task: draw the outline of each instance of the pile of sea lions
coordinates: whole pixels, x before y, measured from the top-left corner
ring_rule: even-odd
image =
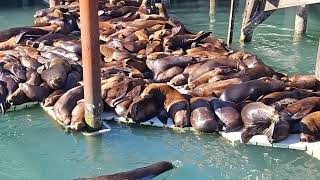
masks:
[[[113,111],[123,117],[131,118],[138,123],[144,122],[156,116],[165,124],[170,117],[177,127],[192,127],[201,132],[211,133],[219,131],[229,132],[242,130],[241,139],[245,144],[255,135],[266,135],[271,143],[278,142],[288,137],[289,133],[301,133],[301,141],[320,141],[320,82],[311,75],[298,75],[290,76],[277,72],[265,64],[257,57],[248,53],[228,49],[223,41],[211,36],[209,32],[191,33],[179,20],[170,18],[164,6],[160,2],[150,6],[148,0],[137,1],[123,0],[99,0],[99,20],[101,65],[101,93],[105,111]],[[72,130],[79,131],[85,129],[84,114],[85,109],[83,99],[81,45],[79,38],[81,26],[78,0],[61,1],[61,5],[37,11],[34,16],[35,22],[33,26],[12,28],[0,32],[0,108],[3,113],[11,106],[30,102],[41,102],[45,106],[52,106],[57,118],[66,125],[70,125]]]

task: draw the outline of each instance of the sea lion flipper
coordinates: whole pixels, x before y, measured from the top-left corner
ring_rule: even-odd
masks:
[[[307,115],[314,109],[314,105],[308,104],[304,106],[300,109],[300,111],[294,114],[291,118],[294,119],[301,119]]]

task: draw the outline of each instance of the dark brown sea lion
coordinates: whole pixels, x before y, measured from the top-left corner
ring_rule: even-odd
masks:
[[[27,79],[26,83],[32,85],[37,86],[41,86],[39,85],[43,82],[40,75],[38,74],[36,70],[32,69],[27,69],[26,75]]]
[[[135,87],[127,93],[125,98],[124,98],[120,101],[116,103],[115,108],[115,112],[120,116],[124,117],[128,117],[129,111],[130,106],[134,99],[139,96],[142,92],[143,90],[143,86],[137,86]]]
[[[129,42],[130,41],[124,42],[122,43],[124,48],[127,50],[132,53],[137,53],[141,50],[146,48],[148,43],[148,41],[144,40],[137,40],[139,41]]]
[[[182,74],[178,75],[171,79],[169,83],[176,86],[180,86],[188,83],[189,74],[190,74],[194,71],[201,66],[202,63],[200,61],[199,63],[193,64],[186,66]]]
[[[285,88],[284,83],[283,81],[275,79],[269,78],[261,78],[261,79],[244,82],[240,84],[232,85],[228,86],[224,91],[220,97],[220,99],[224,100],[225,101],[229,101],[233,102],[238,103],[245,100],[251,100],[255,101],[256,100],[262,95],[276,91],[277,91],[281,90]]]
[[[71,129],[75,131],[79,131],[83,129],[84,128],[86,124],[85,123],[84,116],[85,118],[85,104],[84,100],[79,100],[77,103],[77,104],[73,110],[72,111],[71,116],[72,116],[70,125]]]
[[[43,103],[43,106],[47,107],[51,106],[55,106],[54,105],[63,94],[64,92],[65,94],[65,90],[63,89],[59,89],[54,91],[47,97],[46,98]]]
[[[282,140],[288,137],[290,129],[288,122],[279,118],[279,114],[275,109],[260,102],[248,103],[242,110],[241,113],[242,120],[244,125],[244,129],[241,133],[241,142],[246,143],[255,135],[267,135],[270,143],[274,143]]]
[[[242,127],[242,123],[240,114],[239,109],[239,107],[235,104],[231,102],[223,101],[217,98],[212,98],[210,101],[211,106],[213,109],[218,118],[222,121],[224,125],[223,124],[222,130],[226,132],[230,132],[238,130]]]
[[[203,132],[210,133],[217,132],[219,129],[218,123],[211,107],[208,100],[200,97],[195,97],[190,99],[190,112],[191,112],[190,116],[190,120],[192,127],[198,131]]]
[[[320,140],[320,111],[317,111],[310,114],[309,114],[302,119],[300,123],[301,128],[300,141],[305,142],[309,142],[316,141]]]
[[[25,33],[35,35],[44,35],[48,33],[49,32],[41,29],[39,29],[32,27],[14,27],[16,28],[12,28],[0,31],[0,42],[6,41],[13,37],[18,35],[22,33]]]
[[[36,102],[40,102],[44,100],[50,93],[50,88],[46,83],[42,83],[40,86],[36,86],[25,83],[20,83],[19,86],[20,90],[21,88],[22,90],[30,100]]]
[[[32,101],[29,99],[21,88],[16,89],[12,94],[10,94],[7,98],[7,100],[10,104],[15,105],[19,105],[24,104]]]
[[[7,109],[6,105],[7,99],[7,97],[9,93],[7,87],[7,83],[3,81],[0,81],[0,110],[3,114],[6,113]]]
[[[318,90],[320,86],[320,82],[312,75],[295,75],[289,78],[289,81],[286,85],[290,87],[293,87],[303,89],[307,89]]]
[[[71,115],[72,111],[77,104],[78,101],[84,98],[84,91],[83,86],[78,86],[76,87],[71,89],[61,96],[54,106],[53,109],[58,120],[65,124],[65,125],[69,125],[71,121]]]
[[[314,111],[320,110],[320,97],[308,97],[306,98],[301,100],[295,103],[288,105],[283,111],[287,113],[291,116],[291,118],[296,120],[301,119],[310,113]]]
[[[36,69],[40,67],[41,65],[37,60],[27,56],[22,56],[20,59],[21,64],[27,68],[32,69],[30,68],[35,69]]]
[[[75,86],[79,85],[79,81],[83,80],[82,79],[82,73],[81,75],[78,71],[74,71],[74,70],[70,72],[69,72],[67,76],[66,80],[63,87],[61,88],[64,89],[66,91],[67,91],[72,88],[77,87]]]
[[[44,70],[41,74],[41,78],[53,89],[58,89],[62,87],[63,87],[67,78],[67,74],[68,72],[65,67],[66,66],[58,64],[53,66],[48,69]]]
[[[172,67],[159,74],[155,77],[156,82],[167,82],[169,81],[174,77],[182,73],[185,70],[182,68],[177,66],[173,66],[175,67]]]
[[[196,96],[205,97],[214,96],[218,96],[218,97],[223,93],[226,88],[232,85],[240,84],[242,81],[238,78],[235,78],[231,79],[214,82],[211,82],[202,84],[193,89],[192,94]]]
[[[154,83],[147,86],[144,90],[140,97],[139,101],[134,101],[130,108],[130,113],[134,121],[138,115],[144,114],[144,110],[147,106],[146,107],[146,102],[151,102],[161,104],[165,109],[173,120],[177,127],[186,127],[190,126],[190,122],[189,118],[190,114],[189,111],[189,102],[185,99],[183,95],[179,93],[176,89],[166,84],[162,83]],[[157,112],[159,113],[159,107]],[[139,111],[143,110],[142,112]]]
[[[18,84],[17,80],[14,76],[7,73],[5,69],[1,69],[0,67],[0,80],[6,82],[6,86],[10,95],[12,93],[18,88]]]
[[[17,82],[22,83],[26,81],[27,80],[26,75],[26,71],[25,67],[18,63],[14,63],[14,65],[13,63],[9,69],[8,69],[13,75],[17,81]]]
[[[132,119],[136,122],[139,123],[147,121],[152,118],[160,114],[162,109],[163,109],[163,105],[159,102],[155,101],[153,98],[149,97],[141,97],[139,96],[134,99],[129,108],[129,114]]]
[[[81,178],[75,180],[124,180],[124,179],[128,180],[147,179],[152,179],[157,176],[165,172],[174,168],[173,164],[167,161],[162,161],[148,166],[125,172],[118,173],[110,175],[100,176],[92,178]]]
[[[184,49],[185,50],[190,48],[193,43],[198,43],[203,39],[207,37],[212,33],[210,32],[206,32],[208,33],[204,33],[197,35],[186,34],[182,35],[177,35],[171,34],[173,35],[169,37],[164,39],[164,47],[168,50],[176,50],[180,48]]]
[[[206,62],[202,64],[199,68],[190,74],[189,79],[190,82],[194,80],[202,75],[207,72],[216,68],[220,66],[226,66],[235,69],[242,70],[247,68],[245,64],[242,61],[229,59],[208,59],[210,60],[206,60]]]

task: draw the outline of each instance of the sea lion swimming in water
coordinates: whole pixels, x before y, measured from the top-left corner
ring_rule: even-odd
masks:
[[[309,114],[302,119],[300,123],[301,132],[300,137],[300,141],[305,142],[310,142],[320,140],[320,111],[317,111],[310,114]]]
[[[165,172],[174,168],[173,164],[167,161],[162,161],[145,167],[125,172],[118,173],[110,175],[100,176],[92,178],[84,178],[74,179],[77,180],[126,180],[148,179],[152,179],[157,176]]]
[[[197,131],[209,133],[217,132],[219,129],[218,123],[211,107],[208,100],[204,98],[199,97],[195,97],[190,99],[190,112],[191,112],[190,116],[190,120],[192,127],[194,127]]]

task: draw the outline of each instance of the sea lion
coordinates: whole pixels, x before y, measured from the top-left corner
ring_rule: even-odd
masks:
[[[66,80],[63,87],[61,88],[64,89],[65,91],[69,91],[67,90],[74,88],[72,87],[76,87],[82,79],[82,73],[81,75],[78,71],[72,70],[74,71],[69,72],[67,76]]]
[[[145,96],[143,97],[139,96],[134,99],[129,108],[129,116],[137,123],[145,122],[161,113],[160,110],[163,109],[163,105],[159,102],[155,101],[151,96]]]
[[[285,112],[293,118],[291,119],[297,120],[301,119],[310,113],[317,110],[320,110],[320,97],[307,97],[295,103],[289,105],[282,111]]]
[[[78,86],[76,87],[71,89],[61,96],[54,106],[53,109],[58,120],[66,125],[69,125],[71,121],[71,115],[72,111],[77,104],[77,103],[79,100],[84,98],[84,91],[83,86]]]
[[[68,72],[65,67],[66,66],[58,64],[53,66],[48,69],[44,70],[41,74],[41,78],[53,89],[55,90],[60,88],[64,85],[67,78],[67,74]]]
[[[197,63],[186,66],[182,74],[180,74],[171,79],[169,83],[172,85],[176,86],[180,86],[188,83],[189,74],[190,74],[194,71],[201,66],[202,62],[198,62],[200,63]]]
[[[75,107],[72,111],[71,116],[71,121],[70,125],[71,129],[75,131],[79,131],[83,129],[85,126],[86,125],[84,120],[85,112],[85,103],[83,99],[78,101],[76,106]]]
[[[14,27],[16,28],[11,28],[4,30],[0,31],[0,42],[6,41],[13,37],[18,35],[22,33],[30,34],[35,35],[44,35],[50,32],[44,30],[32,27]]]
[[[21,64],[25,67],[31,69],[38,69],[41,65],[37,60],[28,56],[22,56],[20,59]]]
[[[282,140],[288,137],[290,129],[288,122],[279,118],[279,114],[275,109],[260,102],[248,103],[242,110],[241,113],[242,120],[244,125],[244,129],[241,133],[241,142],[246,143],[255,135],[267,135],[270,143],[274,143]]]
[[[300,141],[305,142],[310,142],[320,140],[320,120],[319,115],[320,117],[320,111],[317,111],[310,114],[309,114],[302,119],[300,123],[301,128]]]
[[[143,117],[144,112],[138,112],[147,107],[146,104],[152,102],[158,105],[162,105],[168,113],[173,120],[175,124],[175,126],[180,127],[186,127],[190,126],[190,122],[189,118],[190,114],[189,109],[189,103],[177,90],[170,86],[164,83],[154,83],[148,85],[144,90],[140,96],[139,101],[134,101],[130,108],[130,113],[133,119],[136,120],[136,117],[141,115],[141,113]],[[157,109],[157,114],[159,109],[159,108],[155,105]]]
[[[210,104],[214,111],[217,117],[222,121],[224,125],[223,124],[222,130],[226,132],[230,132],[238,130],[242,127],[242,123],[240,113],[238,109],[240,108],[235,104],[231,102],[223,101],[217,98],[213,98],[210,100]]]
[[[219,129],[218,123],[211,107],[208,100],[200,97],[195,97],[190,99],[190,112],[191,112],[190,116],[190,120],[192,127],[196,130],[202,132],[210,133],[217,132]]]
[[[30,100],[36,102],[40,102],[44,100],[50,93],[50,88],[46,83],[42,83],[40,86],[36,86],[25,83],[20,83],[19,86],[20,90],[21,88],[22,90]]]
[[[115,109],[114,109],[116,113],[120,116],[124,117],[128,117],[129,111],[130,106],[134,99],[139,96],[142,92],[143,90],[143,86],[140,85],[135,87],[126,94],[126,97],[119,101],[115,104]]]
[[[19,88],[17,89],[7,97],[7,100],[10,104],[15,105],[19,105],[24,104],[32,101],[29,99],[21,88]]]
[[[26,77],[27,79],[25,83],[36,86],[41,86],[39,85],[43,82],[40,75],[35,71],[37,70],[31,69],[27,69],[26,73]]]
[[[300,88],[301,89],[305,89],[318,90],[320,86],[320,82],[312,75],[295,75],[291,77],[290,76],[289,81],[286,85],[290,87]]]
[[[156,82],[167,82],[169,81],[174,77],[182,73],[185,70],[182,68],[177,66],[173,66],[175,67],[172,67],[159,74],[155,77]]]
[[[43,102],[43,106],[47,107],[51,106],[55,106],[54,105],[63,94],[64,92],[65,94],[65,90],[63,89],[59,89],[54,91],[49,95],[49,96],[45,98]]]
[[[6,100],[9,93],[7,87],[7,83],[3,81],[0,81],[0,109],[3,114],[6,113],[7,109],[6,104],[7,100]]]
[[[238,103],[247,99],[247,100],[251,100],[255,101],[256,100],[262,95],[276,91],[282,90],[285,86],[283,81],[266,77],[267,78],[262,78],[257,80],[253,80],[241,83],[242,84],[237,84],[228,86],[223,92],[220,97],[221,100],[225,101],[229,101],[233,102]]]
[[[75,180],[120,180],[124,179],[128,180],[147,179],[152,179],[157,176],[165,172],[174,168],[173,164],[167,161],[162,161],[148,166],[125,172],[118,173],[110,175],[100,176],[92,178],[81,178]]]
[[[56,47],[60,47],[70,52],[73,52],[79,55],[83,54],[82,53],[81,44],[81,42],[75,41],[58,41],[53,44]]]
[[[164,45],[165,49],[170,50],[176,50],[180,48],[181,48],[185,50],[190,48],[192,44],[197,43],[198,43],[203,39],[207,37],[212,33],[210,32],[206,32],[208,33],[203,33],[198,35],[186,34],[181,35],[177,35],[174,33],[169,37],[164,38]]]

